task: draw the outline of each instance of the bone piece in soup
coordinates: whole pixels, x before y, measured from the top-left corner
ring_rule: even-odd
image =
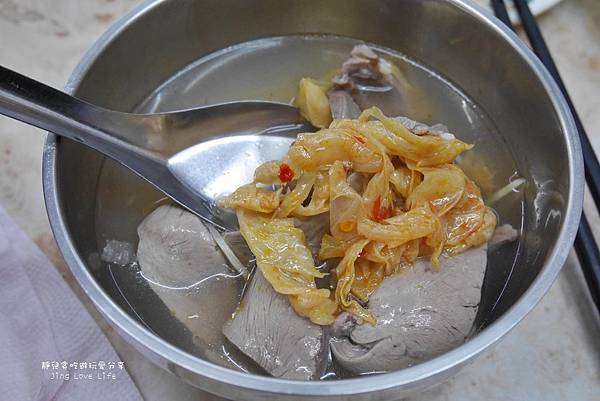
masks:
[[[293,309],[285,296],[276,292],[257,268],[242,301],[233,319],[228,321],[223,328],[224,335],[244,353],[274,377],[303,380],[317,379],[324,373],[326,362],[326,343],[322,327],[312,323],[308,319],[300,317]]]
[[[332,351],[336,361],[345,368],[354,373],[389,371],[404,368],[437,356],[458,346],[464,342],[473,325],[481,295],[481,289],[487,262],[487,244],[476,248],[470,249],[456,256],[440,258],[441,271],[437,272],[431,270],[429,261],[419,260],[411,267],[384,280],[381,285],[371,296],[369,302],[369,309],[375,316],[378,323],[374,326],[366,324],[355,326],[349,335],[331,341]],[[337,325],[345,328],[342,333],[349,332],[346,321]]]
[[[126,242],[115,240],[108,240],[105,246],[102,251],[101,258],[102,261],[115,264],[122,266],[125,266],[135,261],[136,260],[136,256],[133,243]]]

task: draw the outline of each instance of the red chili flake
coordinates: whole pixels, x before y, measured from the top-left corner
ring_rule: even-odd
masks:
[[[294,172],[290,167],[290,166],[284,163],[280,165],[279,172],[279,176],[278,174],[279,179],[283,182],[290,182],[294,177]]]
[[[363,144],[365,143],[365,139],[360,136],[354,136],[355,139],[359,142]]]
[[[381,198],[379,195],[375,200],[373,204],[372,211],[372,216],[373,220],[378,220],[379,210],[380,212],[381,206]]]
[[[379,216],[380,220],[384,220],[390,217],[390,212],[388,208],[381,208],[380,211]]]
[[[363,248],[359,254],[358,256],[361,257],[363,257],[367,255],[368,254],[368,250],[367,252],[366,248]]]
[[[390,215],[390,213],[389,209],[381,206],[381,196],[378,196],[375,200],[373,204],[372,215],[372,219],[376,221],[379,221],[387,219]]]

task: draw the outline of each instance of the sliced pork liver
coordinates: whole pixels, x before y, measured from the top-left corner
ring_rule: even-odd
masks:
[[[290,305],[287,297],[275,292],[258,268],[247,289],[240,307],[234,318],[226,323],[223,328],[224,335],[244,353],[274,377],[303,380],[318,379],[324,372],[326,361],[326,345],[323,328],[297,315]]]
[[[142,273],[153,289],[175,317],[183,323],[192,333],[194,341],[210,360],[230,365],[222,350],[223,339],[220,330],[237,306],[243,283],[228,266],[225,259],[202,222],[194,215],[176,206],[161,206],[151,213],[138,227],[139,242],[138,249],[138,259]]]
[[[372,295],[369,301],[369,308],[377,318],[377,324],[373,326],[366,324],[356,326],[351,330],[349,335],[332,341],[331,346],[333,354],[337,362],[350,371],[357,373],[397,370],[431,358],[450,350],[464,342],[472,327],[481,295],[481,289],[487,262],[487,244],[455,256],[441,259],[441,272],[430,271],[430,261],[420,260],[410,269],[385,279],[381,285]]]

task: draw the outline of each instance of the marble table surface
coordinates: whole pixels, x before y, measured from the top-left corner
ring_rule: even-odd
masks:
[[[597,400],[600,388],[600,321],[592,306],[575,256],[571,255],[558,279],[540,304],[511,332],[496,346],[448,381],[409,400],[484,400],[495,401],[540,400]],[[72,70],[84,52],[110,24],[137,4],[136,0],[0,0],[0,64],[16,70],[59,88],[63,86]],[[146,400],[216,400],[156,367],[117,336],[85,297],[62,260],[51,233],[43,201],[41,183],[41,157],[44,138],[43,132],[0,116],[0,203],[25,231],[50,258],[96,319],[115,347]],[[567,0],[539,18],[539,22],[596,150],[600,152],[600,14],[600,0]],[[600,221],[588,198],[585,203],[594,229],[600,229]]]

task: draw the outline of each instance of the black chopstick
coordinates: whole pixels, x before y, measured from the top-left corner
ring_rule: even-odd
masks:
[[[514,27],[511,21],[506,7],[504,3],[504,0],[492,0],[492,7],[495,14],[506,26],[510,28],[514,31]]]
[[[595,304],[598,311],[600,311],[600,254],[588,221],[583,213],[575,242],[575,247],[582,269],[592,299]]]
[[[582,146],[582,151],[584,159],[586,173],[586,179],[597,208],[600,206],[600,169],[597,158],[569,95],[552,58],[537,24],[525,0],[514,0],[521,22],[534,51],[553,77],[563,94],[574,118]],[[583,212],[574,245],[590,294],[598,312],[600,313],[600,253],[585,213]],[[503,0],[492,0],[492,6],[497,17],[506,25],[514,31],[514,27],[511,22]]]

